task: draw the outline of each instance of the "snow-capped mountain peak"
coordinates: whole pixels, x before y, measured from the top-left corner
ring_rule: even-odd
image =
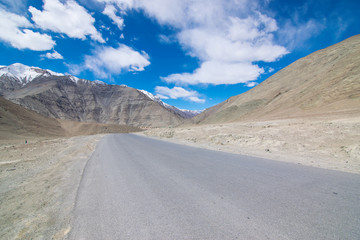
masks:
[[[203,111],[199,110],[198,111],[190,110],[180,109],[165,103],[158,97],[150,93],[145,90],[137,90],[144,94],[152,100],[158,103],[167,109],[187,119],[191,118],[201,113]]]
[[[154,101],[161,103],[160,102],[162,103],[160,104],[167,104],[163,102],[162,101],[159,97],[155,96],[149,92],[145,90],[138,90],[147,96]]]
[[[108,84],[100,80],[95,80],[92,82],[100,85],[106,85]]]
[[[15,81],[19,86],[24,86],[35,79],[39,77],[64,76],[76,84],[82,83],[98,85],[109,85],[106,83],[98,80],[92,81],[81,79],[71,75],[66,75],[59,73],[54,72],[50,70],[43,69],[36,67],[32,67],[19,63],[15,63],[8,66],[4,66],[0,65],[0,77],[6,77],[7,81]],[[175,107],[165,103],[158,97],[144,90],[137,90],[146,96],[153,101],[159,104],[170,111],[184,118],[191,118],[197,115],[203,111],[196,111],[179,109]],[[10,89],[13,89],[13,85],[10,83]],[[120,86],[127,87],[126,85],[122,85]]]
[[[32,67],[19,63],[14,63],[14,64],[7,66],[0,66],[0,76],[6,75],[6,76],[17,79],[19,81],[24,84],[25,84],[40,76],[64,76],[63,74],[54,72],[50,70],[44,70],[37,67]]]

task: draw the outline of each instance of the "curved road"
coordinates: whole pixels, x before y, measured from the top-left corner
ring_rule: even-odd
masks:
[[[274,239],[360,239],[360,175],[332,171],[250,157],[194,148],[129,134],[115,135],[105,136],[99,143],[93,155],[88,162],[79,188],[70,239],[155,239]]]

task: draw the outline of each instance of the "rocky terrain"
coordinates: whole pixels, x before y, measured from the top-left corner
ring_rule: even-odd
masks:
[[[89,123],[57,119],[45,117],[35,112],[31,111],[0,97],[0,144],[7,144],[22,141],[29,140],[33,138],[45,138],[68,137],[82,135],[89,135],[103,133],[125,133],[141,131],[140,128],[125,125],[111,124]]]
[[[0,93],[5,98],[26,108],[34,111],[48,117],[85,122],[90,122],[120,124],[141,127],[153,127],[176,126],[182,123],[184,119],[189,117],[189,113],[175,108],[161,102],[161,100],[152,98],[147,94],[142,91],[122,85],[109,85],[99,81],[92,82],[87,80],[79,79],[73,76],[56,73],[49,70],[45,70],[20,64],[14,64],[0,68]]]

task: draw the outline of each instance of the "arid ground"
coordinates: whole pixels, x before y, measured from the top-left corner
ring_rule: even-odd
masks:
[[[63,239],[70,230],[71,216],[76,197],[77,188],[80,182],[85,164],[103,135],[94,135],[90,136],[60,137],[33,137],[23,138],[8,140],[1,140],[0,151],[0,239],[48,239],[54,235],[54,239]],[[148,136],[157,137],[170,141],[193,146],[260,157],[335,170],[356,173],[360,173],[360,119],[357,115],[344,119],[340,118],[329,120],[322,118],[277,120],[258,122],[243,122],[212,125],[190,126],[175,128],[151,129],[141,133]]]
[[[11,144],[0,144],[0,239],[52,239],[64,239],[64,237],[70,230],[71,212],[74,206],[78,186],[80,182],[84,166],[94,150],[98,141],[104,135],[95,135],[91,136],[82,136],[66,138],[29,138],[27,144],[23,141],[18,141]]]
[[[356,173],[360,173],[360,118],[358,114],[353,115],[334,117],[330,119],[325,116],[321,116],[309,118],[300,118],[277,120],[254,122],[242,122],[219,124],[214,124],[176,128],[152,129],[139,134],[144,134],[147,136],[156,137],[174,142],[215,150],[262,157],[279,161],[283,161],[328,169]]]

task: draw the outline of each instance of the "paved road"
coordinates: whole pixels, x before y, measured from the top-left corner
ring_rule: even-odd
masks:
[[[169,143],[129,134],[109,135],[103,138],[87,165],[79,188],[76,206],[74,212],[75,216],[70,239],[155,239],[272,239],[276,240],[287,239],[360,239],[360,175],[350,174],[261,159],[193,148]]]

